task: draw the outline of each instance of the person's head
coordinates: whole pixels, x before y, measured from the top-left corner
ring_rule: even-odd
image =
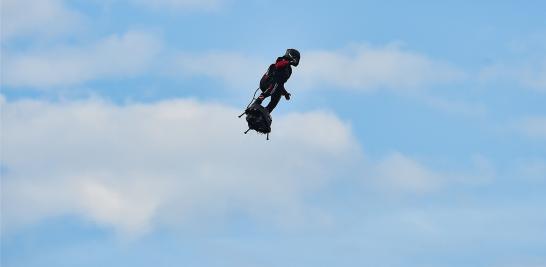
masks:
[[[300,54],[298,50],[294,49],[287,49],[287,50],[284,56],[289,61],[291,65],[296,66],[298,66],[300,59]]]

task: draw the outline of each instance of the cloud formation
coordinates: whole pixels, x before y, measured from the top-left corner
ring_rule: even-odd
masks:
[[[323,50],[309,51],[304,51],[298,75],[301,82],[306,87],[336,87],[359,91],[372,91],[382,89],[397,91],[405,91],[420,90],[434,84],[452,82],[464,78],[463,72],[448,64],[428,57],[418,53],[404,50],[400,46],[392,44],[381,47],[376,47],[364,44],[354,46],[338,51],[327,51]]]
[[[76,9],[70,7],[65,0],[3,0],[1,12],[2,22],[2,42],[18,37],[51,37],[75,32],[80,29],[87,17]],[[114,2],[123,2],[144,8],[175,10],[216,10],[223,4],[224,0],[157,0],[153,1],[139,0],[108,0],[106,1],[99,1],[95,4],[104,5],[108,5]]]
[[[381,187],[399,192],[420,194],[429,193],[437,190],[446,177],[441,174],[431,170],[426,166],[407,156],[400,153],[392,153],[376,164],[373,178]]]
[[[2,42],[17,37],[28,36],[47,37],[72,32],[76,30],[83,20],[83,16],[78,12],[66,7],[63,0],[3,0],[1,12],[2,16]]]
[[[23,53],[8,53],[3,61],[3,83],[9,86],[22,87],[46,88],[79,84],[89,81],[110,78],[130,77],[141,73],[152,67],[156,57],[162,49],[162,41],[151,33],[135,31],[131,31],[121,35],[111,35],[90,45],[80,46],[59,46],[52,49],[32,51]]]
[[[133,103],[118,105],[100,99],[60,102],[25,100],[9,102],[2,98],[3,120],[3,155],[2,164],[5,168],[3,180],[3,221],[6,228],[39,222],[46,218],[64,215],[75,215],[123,234],[136,235],[147,232],[162,224],[178,224],[210,217],[218,218],[235,211],[251,217],[282,224],[297,224],[316,219],[313,210],[305,200],[307,196],[318,193],[328,185],[343,177],[364,179],[364,186],[383,192],[405,195],[423,195],[441,191],[446,185],[465,184],[474,185],[493,176],[487,161],[481,157],[475,160],[476,169],[466,173],[442,172],[402,153],[395,152],[377,160],[364,160],[360,146],[353,134],[350,125],[331,113],[323,111],[292,113],[274,117],[272,139],[269,143],[260,136],[241,134],[246,128],[245,120],[235,118],[241,110],[229,106],[186,99],[179,99],[150,103]]]
[[[513,127],[516,131],[529,137],[541,139],[546,139],[546,117],[535,116],[533,117],[529,117],[520,119],[517,123],[515,123]]]
[[[219,8],[225,0],[157,0],[153,1],[141,0],[125,0],[128,2],[134,4],[157,9],[170,9],[181,10],[190,9],[213,10]]]
[[[444,62],[437,60],[431,59],[425,55],[405,50],[397,45],[388,45],[380,47],[375,47],[367,45],[355,45],[342,50],[302,50],[302,60],[300,65],[294,68],[294,76],[290,81],[290,86],[310,90],[321,88],[332,89],[341,89],[359,91],[390,90],[398,92],[418,91],[435,84],[447,83],[463,79],[465,75],[462,71]],[[179,54],[174,63],[174,69],[180,70],[179,74],[198,76],[205,76],[219,79],[233,86],[247,85],[256,80],[275,59],[268,61],[235,52],[212,52],[191,55],[185,53]]]
[[[195,54],[185,53],[179,53],[174,57],[172,70],[172,74],[184,77],[203,76],[221,80],[229,86],[235,88],[248,87],[257,86],[260,77],[264,73],[271,62],[269,62],[235,52],[210,52],[206,53],[199,53]]]
[[[470,160],[471,164],[467,167],[463,169],[453,170],[447,170],[444,168],[434,167],[421,159],[396,151],[377,159],[371,159],[362,177],[367,187],[372,187],[380,192],[395,196],[424,196],[442,192],[447,188],[454,186],[461,187],[477,187],[491,184],[497,176],[495,168],[488,159],[480,155],[474,155]]]
[[[130,235],[146,232],[159,224],[175,224],[205,216],[217,217],[232,211],[239,211],[249,216],[283,224],[297,223],[309,216],[304,199],[307,194],[321,188],[332,177],[358,156],[358,145],[348,125],[330,113],[319,111],[276,117],[273,123],[274,131],[268,143],[262,136],[243,135],[247,123],[235,117],[239,110],[226,106],[181,99],[147,104],[136,103],[119,106],[97,99],[56,103],[44,101],[25,100],[14,102],[3,101],[3,165],[6,169],[3,179],[3,223],[7,228],[36,222],[49,217],[71,214]]]
[[[543,93],[546,92],[546,58],[534,58],[525,63],[511,62],[503,62],[484,67],[479,73],[479,77],[482,82],[499,83],[497,82],[503,83],[516,84],[521,87]]]

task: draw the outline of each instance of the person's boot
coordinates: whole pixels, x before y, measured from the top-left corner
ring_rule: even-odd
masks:
[[[257,105],[261,105],[263,101],[264,98],[261,96],[259,96],[252,104],[251,106]]]

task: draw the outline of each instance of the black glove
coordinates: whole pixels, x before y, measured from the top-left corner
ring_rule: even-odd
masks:
[[[284,95],[286,100],[290,100],[291,94],[289,93],[287,93]]]

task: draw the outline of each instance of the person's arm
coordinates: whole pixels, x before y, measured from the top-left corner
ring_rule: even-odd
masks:
[[[287,92],[287,91],[284,87],[284,85],[281,92],[281,93],[285,98],[286,100],[290,100],[291,94]]]

